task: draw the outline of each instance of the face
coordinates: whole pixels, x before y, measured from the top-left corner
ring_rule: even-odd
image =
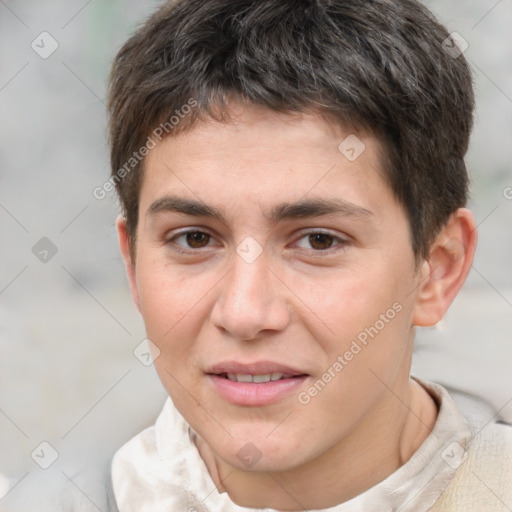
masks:
[[[184,418],[222,460],[238,468],[253,470],[247,459],[260,459],[253,469],[280,471],[307,463],[348,439],[384,402],[387,391],[379,380],[389,383],[408,378],[410,359],[415,289],[418,283],[407,218],[384,179],[380,161],[381,147],[373,136],[336,127],[317,116],[280,115],[234,104],[232,122],[203,121],[193,129],[164,140],[147,155],[141,192],[135,266],[130,274],[133,293],[144,320],[148,336],[161,352],[154,362],[161,381]]]

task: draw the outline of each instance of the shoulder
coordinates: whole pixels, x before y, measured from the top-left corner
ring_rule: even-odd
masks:
[[[504,422],[497,420],[497,416],[486,404],[466,395],[451,393],[461,410],[466,417],[471,428],[471,440],[468,448],[452,480],[436,504],[431,510],[437,512],[477,511],[482,512],[501,510],[512,505],[512,488],[510,484],[512,480],[512,426]]]

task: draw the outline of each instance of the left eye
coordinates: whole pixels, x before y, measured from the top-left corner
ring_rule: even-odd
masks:
[[[321,232],[317,232],[315,233],[311,233],[302,237],[297,243],[296,245],[301,248],[306,249],[312,249],[316,251],[320,251],[329,249],[334,247],[339,244],[343,244],[345,242],[340,238],[330,234]]]
[[[191,249],[199,249],[208,246],[212,238],[210,234],[200,231],[190,231],[185,233],[178,235],[172,239],[173,242],[180,246]]]

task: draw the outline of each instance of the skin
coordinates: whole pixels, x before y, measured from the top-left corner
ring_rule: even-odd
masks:
[[[245,507],[296,510],[331,507],[357,495],[381,481],[407,461],[430,433],[437,415],[436,403],[423,387],[409,377],[415,326],[439,322],[466,278],[477,242],[473,215],[464,208],[454,213],[435,241],[428,261],[415,262],[406,212],[384,180],[380,157],[383,147],[371,133],[355,133],[367,148],[355,161],[349,161],[337,147],[352,132],[314,115],[282,115],[232,102],[230,123],[203,120],[194,128],[163,140],[146,158],[140,201],[134,262],[131,257],[124,219],[118,218],[118,234],[133,297],[143,317],[148,336],[161,351],[154,364],[161,380],[176,406],[196,434],[196,445],[219,492],[227,492],[234,502]],[[213,364],[227,360],[246,362],[269,360],[292,366],[309,375],[301,388],[275,404],[251,407],[231,404],[218,395],[204,372]],[[318,380],[365,328],[370,327],[397,302],[402,310],[306,405],[299,402],[297,395]],[[272,220],[267,217],[276,204],[316,200],[341,199],[352,206],[343,212]],[[193,200],[220,210],[224,219],[192,215],[170,210],[151,212],[151,205],[167,196]],[[256,261],[248,263],[236,253],[237,246],[250,235],[263,249]],[[253,467],[248,468],[236,453],[250,441],[262,456]],[[185,229],[207,233],[193,238],[176,232]],[[328,235],[311,239],[309,235],[320,232]]]

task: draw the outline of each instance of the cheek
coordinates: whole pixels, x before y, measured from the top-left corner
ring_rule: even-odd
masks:
[[[307,317],[310,328],[314,333],[314,337],[320,341],[324,338],[328,339],[327,346],[333,343],[333,339],[338,341],[337,349],[342,349],[344,344],[366,328],[371,326],[397,302],[402,303],[404,295],[399,280],[390,278],[391,273],[387,272],[388,277],[383,279],[384,271],[375,267],[358,271],[335,270],[321,275],[302,277],[294,281],[294,290],[298,298],[297,305],[303,313],[303,320]],[[394,311],[389,312],[392,316]]]
[[[157,339],[169,338],[182,324],[190,324],[190,319],[196,318],[201,311],[201,304],[207,296],[213,284],[206,274],[193,276],[184,271],[160,261],[141,261],[137,276],[137,282],[142,314],[147,330]],[[192,325],[197,325],[197,322],[192,322]]]
[[[141,258],[138,274],[138,287],[142,314],[148,338],[156,344],[160,351],[159,356],[155,362],[156,369],[168,392],[173,395],[178,382],[187,382],[190,388],[200,375],[198,354],[199,348],[198,340],[202,338],[201,331],[207,322],[215,292],[215,284],[219,279],[206,272],[191,275],[190,269],[183,270],[157,261]],[[209,348],[202,346],[202,352]]]
[[[386,382],[392,381],[408,357],[411,340],[411,318],[414,295],[409,293],[413,285],[412,280],[406,279],[397,271],[404,268],[400,261],[385,263],[376,261],[359,271],[338,272],[336,278],[331,277],[302,284],[305,295],[315,314],[309,313],[309,329],[327,356],[328,366],[323,370],[335,375],[324,398],[338,404],[341,409],[356,407],[357,403],[371,401],[380,386],[377,375]],[[326,375],[326,379],[330,379],[332,375]],[[342,363],[337,359],[342,356]]]

